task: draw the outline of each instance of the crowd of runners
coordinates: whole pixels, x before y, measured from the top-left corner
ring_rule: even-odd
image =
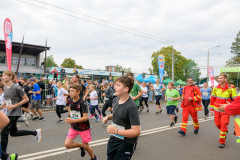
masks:
[[[209,88],[205,82],[202,89],[195,85],[192,78],[187,78],[187,86],[175,86],[173,82],[169,82],[167,86],[162,84],[157,79],[155,84],[135,81],[133,73],[128,73],[124,76],[118,77],[114,82],[111,76],[108,80],[102,80],[101,82],[88,80],[87,82],[81,81],[80,77],[77,73],[73,75],[71,80],[67,77],[60,81],[51,81],[45,86],[43,77],[39,80],[33,77],[29,79],[23,78],[16,80],[14,71],[4,71],[2,77],[0,85],[0,114],[1,144],[1,159],[6,160],[16,160],[19,154],[8,154],[7,151],[9,134],[13,137],[29,135],[35,136],[39,144],[42,139],[42,129],[31,130],[18,130],[17,123],[22,122],[29,126],[28,121],[44,121],[45,119],[41,110],[45,98],[48,105],[53,104],[56,110],[56,125],[60,125],[60,123],[66,123],[71,125],[65,141],[65,146],[67,149],[74,148],[80,148],[81,152],[81,157],[85,157],[86,150],[92,160],[98,160],[89,144],[92,140],[91,135],[91,128],[89,119],[94,119],[94,122],[107,127],[107,131],[111,136],[108,143],[107,154],[109,160],[131,159],[137,145],[138,137],[141,134],[139,113],[144,112],[144,104],[146,107],[146,114],[150,114],[149,103],[156,103],[156,115],[160,115],[163,109],[161,103],[166,101],[166,111],[170,118],[170,127],[173,127],[177,122],[178,118],[175,112],[179,112],[178,103],[181,102],[182,114],[181,129],[177,132],[185,137],[187,128],[188,118],[191,115],[194,127],[194,134],[198,134],[199,130],[198,116],[197,111],[202,110],[202,103],[206,120],[211,115],[215,117],[214,122],[220,131],[219,148],[224,148],[226,136],[228,132],[229,117],[233,114],[232,110],[229,110],[230,104],[237,97],[236,88],[227,84],[227,75],[223,73],[220,74],[218,79],[219,85],[214,88]],[[79,133],[83,143],[73,141]],[[62,114],[66,113],[67,118],[63,119]],[[48,94],[46,94],[45,90],[48,90]],[[208,107],[210,103],[210,113]],[[45,140],[48,138],[43,136]]]

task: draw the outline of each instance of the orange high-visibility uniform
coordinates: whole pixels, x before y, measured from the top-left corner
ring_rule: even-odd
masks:
[[[236,139],[237,139],[236,142],[239,143],[240,143],[240,92],[236,98],[235,98],[233,102],[225,107],[225,113],[229,115],[236,115],[235,118],[235,124],[234,124]]]
[[[227,102],[231,103],[233,98],[234,99],[237,95],[236,90],[235,88],[229,88],[228,84],[226,82],[226,86],[223,88],[219,85],[213,89],[212,96],[211,94],[210,109],[212,111],[214,111],[214,120],[215,124],[220,131],[220,136],[219,143],[225,144],[225,141],[226,135],[228,131],[229,118],[230,116],[224,112],[220,112],[217,108],[221,106],[218,104],[227,104]]]
[[[185,132],[186,134],[187,125],[189,114],[190,114],[193,120],[193,124],[196,131],[197,130],[199,129],[198,117],[197,112],[198,111],[202,110],[201,101],[202,97],[200,96],[202,95],[198,87],[196,86],[188,86],[188,85],[184,87],[183,94],[183,100],[181,106],[182,109],[183,107],[182,118],[181,130]],[[192,99],[192,101],[189,101],[188,98],[191,97]]]

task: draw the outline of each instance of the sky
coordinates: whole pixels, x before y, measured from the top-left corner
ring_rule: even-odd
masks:
[[[231,45],[240,29],[240,0],[234,0],[174,0],[169,1],[165,0],[116,0],[112,1],[102,0],[88,1],[90,0],[47,0],[13,0],[3,1],[0,2],[0,22],[2,22],[0,29],[3,31],[3,23],[6,17],[11,20],[13,27],[13,41],[21,43],[23,34],[25,33],[25,43],[40,45],[45,45],[46,37],[50,48],[47,55],[53,55],[55,61],[59,65],[63,62],[64,58],[73,58],[78,65],[82,65],[86,69],[99,69],[104,70],[105,66],[110,65],[120,65],[126,68],[131,67],[133,72],[137,73],[146,72],[152,67],[151,62],[151,56],[153,52],[159,50],[163,47],[172,46],[185,57],[193,59],[201,68],[201,77],[206,77],[207,73],[206,67],[208,49],[219,45],[221,46],[210,50],[210,66],[214,66],[225,65],[225,62],[232,56],[231,51]],[[0,39],[4,39],[3,32],[0,34]],[[55,7],[48,5],[49,4],[54,5]],[[27,2],[33,5],[26,4]],[[34,5],[41,7],[32,6]]]

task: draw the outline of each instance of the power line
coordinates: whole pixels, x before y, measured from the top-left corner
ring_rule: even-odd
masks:
[[[85,16],[89,18],[90,18],[107,23],[113,25],[120,27],[136,32],[141,33],[141,34],[139,34],[131,32],[121,29],[107,25],[100,23],[96,22],[83,18],[82,18],[72,15],[61,12],[51,9],[34,4],[19,0],[15,0],[17,1],[40,8],[61,14],[75,18],[79,19],[93,23],[107,27],[118,30],[128,33],[132,34],[145,38],[160,42],[164,43],[169,44],[169,42],[173,43],[174,43],[181,46],[183,48],[197,52],[202,53],[208,54],[206,52],[206,51],[191,47],[180,43],[174,42],[170,40],[165,39],[149,34],[136,30],[126,27],[119,25],[103,20],[77,12],[73,11],[57,6],[47,3],[38,0],[34,0],[36,1],[40,3],[41,3],[57,8],[70,12]],[[154,37],[158,38],[159,39],[151,38]],[[213,55],[213,56],[218,57],[220,56],[217,56]],[[143,34],[145,34],[145,35],[140,35]],[[157,40],[160,39],[162,40]],[[169,41],[167,42],[164,41]],[[152,37],[149,37],[150,36]]]

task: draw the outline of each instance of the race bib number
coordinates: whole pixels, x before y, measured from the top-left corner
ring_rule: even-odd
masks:
[[[159,93],[160,92],[155,92],[155,95],[158,95]]]
[[[93,104],[93,100],[91,98],[90,103]]]
[[[12,105],[12,104],[11,100],[6,100],[6,105]]]
[[[168,102],[169,101],[172,101],[172,97],[167,97]]]
[[[203,92],[203,96],[205,97],[208,97],[208,92]]]
[[[70,111],[70,115],[72,119],[77,119],[81,118],[81,115],[79,111],[77,111],[73,110],[75,111]]]
[[[115,92],[114,94],[113,92],[113,96],[116,96]]]
[[[109,100],[110,99],[105,97],[105,100]]]
[[[125,130],[125,127],[120,126],[112,122],[112,125],[116,127],[117,129],[121,130]],[[124,140],[124,136],[117,135],[115,134],[111,134],[114,136],[120,139]]]

